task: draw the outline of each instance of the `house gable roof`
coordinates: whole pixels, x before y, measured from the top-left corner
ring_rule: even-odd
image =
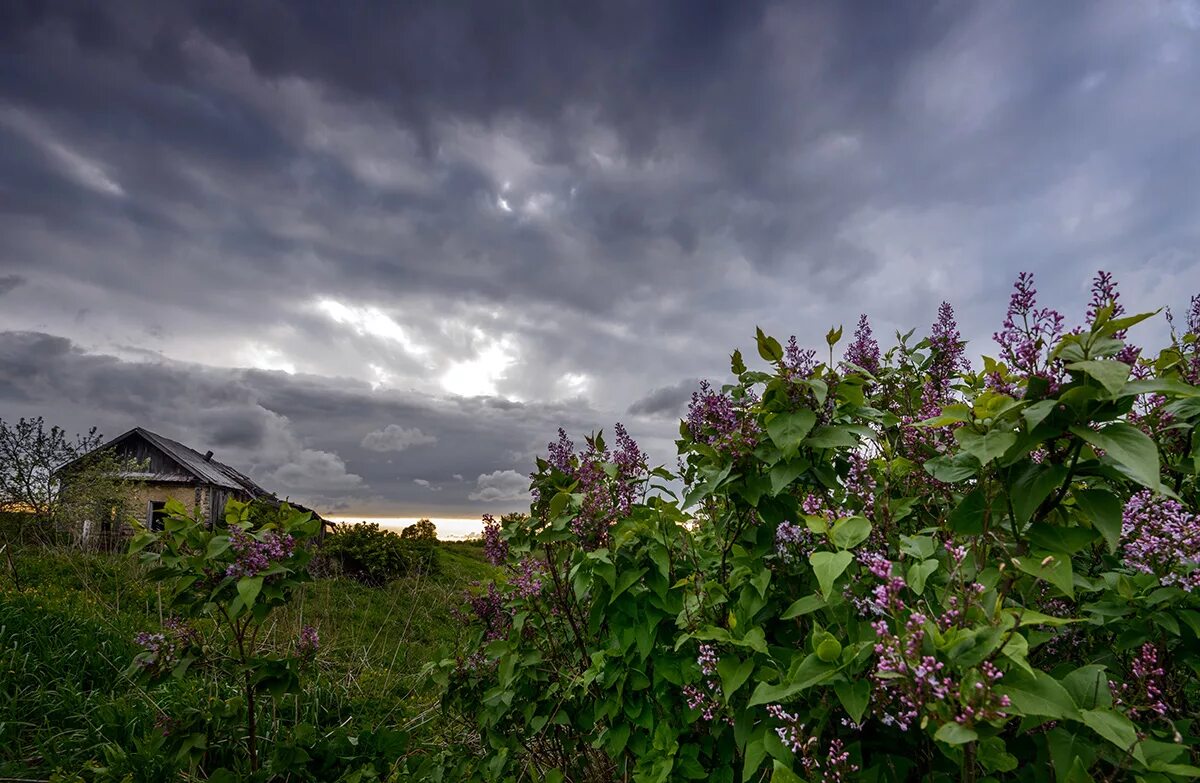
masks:
[[[262,496],[272,496],[272,494],[235,468],[210,458],[206,460],[202,454],[181,443],[157,434],[140,427],[136,427],[117,441],[135,432],[172,458],[185,469],[203,482],[233,490],[246,492],[255,497]]]
[[[274,498],[274,495],[234,468],[211,458],[207,460],[198,452],[183,444],[140,427],[135,427],[97,448],[110,448],[134,437],[139,437],[161,451],[179,466],[184,473],[179,475],[143,477],[164,480],[194,479],[204,483],[235,491],[247,493],[253,497],[263,497]],[[62,471],[78,460],[72,460],[56,470]]]

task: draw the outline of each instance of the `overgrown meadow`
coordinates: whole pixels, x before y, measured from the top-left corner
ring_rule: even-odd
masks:
[[[402,616],[373,610],[369,631],[355,624],[352,601],[372,589],[311,576],[313,521],[292,512],[258,523],[233,514],[226,528],[207,530],[176,508],[163,533],[144,533],[134,543],[143,575],[106,619],[85,620],[79,591],[47,577],[37,591],[5,595],[0,624],[29,623],[45,650],[5,631],[5,666],[22,684],[6,690],[4,747],[30,748],[84,779],[636,781],[1180,781],[1200,777],[1200,521],[1196,496],[1200,464],[1200,296],[1181,315],[1124,313],[1113,279],[1101,272],[1079,325],[1038,304],[1031,276],[1018,279],[989,356],[970,358],[946,303],[925,338],[909,333],[882,351],[864,315],[850,337],[831,330],[821,354],[758,332],[754,358],[733,352],[729,384],[699,388],[680,427],[678,465],[654,468],[622,427],[574,443],[562,431],[532,475],[531,513],[486,520],[483,553],[495,569],[466,594],[438,580],[439,611],[456,620],[413,639]],[[1170,318],[1170,345],[1154,350],[1138,346],[1138,325],[1149,318]],[[386,588],[392,602],[416,614],[420,584],[402,579]],[[343,650],[328,641],[334,633],[354,638]],[[388,638],[362,646],[370,632]]]

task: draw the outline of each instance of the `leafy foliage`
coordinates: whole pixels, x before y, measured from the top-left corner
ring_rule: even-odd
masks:
[[[256,525],[250,521],[250,505],[231,500],[226,506],[226,528],[212,528],[189,516],[182,504],[168,500],[163,532],[142,530],[129,546],[150,568],[149,577],[167,587],[169,616],[160,632],[141,632],[136,639],[142,649],[129,669],[151,680],[185,677],[191,668],[206,666],[220,682],[237,689],[237,696],[211,702],[187,726],[173,725],[165,732],[175,756],[199,762],[213,737],[225,725],[245,724],[246,774],[258,773],[261,763],[258,745],[259,700],[298,692],[301,663],[316,656],[319,640],[315,628],[304,628],[291,650],[271,651],[260,646],[260,634],[272,611],[286,604],[295,590],[309,579],[310,542],[319,532],[320,520],[282,504],[273,520]]]
[[[371,586],[381,586],[411,573],[426,572],[437,567],[437,550],[429,544],[436,543],[436,531],[432,539],[414,534],[405,537],[380,527],[377,523],[341,524],[321,544],[321,554],[339,565],[344,575]]]
[[[827,334],[830,360],[758,331],[757,348],[768,369],[751,369],[738,351],[732,356],[733,381],[719,390],[703,385],[679,430],[680,471],[652,470],[618,424],[616,449],[595,434],[578,453],[562,431],[532,478],[531,515],[486,523],[484,549],[508,574],[470,599],[474,643],[435,667],[445,707],[476,727],[482,741],[471,773],[486,780],[997,780],[1108,780],[1170,781],[1200,777],[1196,722],[1200,695],[1200,546],[1197,495],[1200,466],[1200,298],[1193,299],[1184,329],[1154,357],[1129,344],[1126,333],[1148,315],[1124,316],[1111,277],[1101,274],[1094,285],[1088,325],[1068,332],[1059,313],[1038,306],[1031,276],[1021,275],[997,338],[1001,358],[970,365],[949,304],[943,305],[929,336],[913,344],[911,331],[882,355],[864,316],[843,361],[832,358],[841,329]]]

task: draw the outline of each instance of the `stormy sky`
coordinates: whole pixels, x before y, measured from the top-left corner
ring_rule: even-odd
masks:
[[[111,436],[138,424],[215,454],[276,491],[341,514],[467,516],[522,507],[532,460],[561,425],[575,436],[622,420],[658,462],[673,464],[677,421],[698,378],[724,379],[731,349],[750,346],[755,326],[818,348],[827,329],[869,313],[878,336],[930,325],[940,300],[950,299],[977,351],[987,352],[1017,271],[1035,271],[1043,301],[1078,316],[1097,268],[1115,273],[1128,309],[1182,308],[1200,284],[1200,3],[1193,1],[875,3],[645,2],[561,3],[25,2],[0,2],[0,419],[41,414],[74,430],[94,424]],[[1161,318],[1140,331],[1150,344],[1166,332]]]

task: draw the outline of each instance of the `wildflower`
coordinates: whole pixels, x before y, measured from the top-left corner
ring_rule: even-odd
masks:
[[[296,645],[296,653],[299,658],[310,659],[315,658],[319,648],[319,636],[316,627],[305,625],[301,630]]]
[[[194,630],[180,619],[168,618],[164,623],[161,632],[140,632],[135,635],[135,643],[143,649],[137,657],[137,665],[148,672],[161,673],[173,669],[182,659],[183,654],[188,648],[196,645],[198,640]]]
[[[1111,306],[1110,320],[1122,316],[1125,312],[1125,308],[1119,301],[1119,294],[1115,281],[1110,273],[1099,271],[1093,280],[1091,288],[1092,297],[1089,303],[1086,319],[1090,322],[1094,322],[1102,309]],[[1142,350],[1135,345],[1126,345],[1113,357],[1131,366],[1135,366]],[[1120,330],[1112,336],[1118,340],[1125,340],[1127,336],[1127,330]]]

